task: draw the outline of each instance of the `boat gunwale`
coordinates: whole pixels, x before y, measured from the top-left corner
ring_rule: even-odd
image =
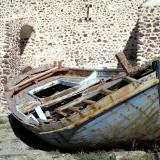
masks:
[[[52,75],[57,73],[60,72],[64,72],[68,73],[65,75],[70,75],[71,77],[72,73],[69,73],[73,71],[76,72],[74,71],[84,72],[83,75],[85,75],[87,74],[87,76],[94,72],[94,70],[82,70],[78,69],[76,70],[71,68],[63,67],[60,68],[54,67],[50,69],[37,74],[35,72],[33,75],[29,73],[27,73],[29,74],[25,76],[23,80],[19,82],[14,85],[9,86],[6,84],[4,85],[5,91],[6,91],[11,95],[9,96],[13,96],[16,91],[20,92],[26,88],[27,88],[33,85],[33,82],[35,82],[35,84],[40,82],[46,79],[51,77]],[[77,76],[84,77],[82,76],[80,75],[82,74],[76,74],[73,76]],[[28,78],[30,79],[25,79]],[[88,74],[86,73],[88,72]],[[83,76],[85,77],[87,77],[85,76]]]
[[[128,95],[125,97],[124,97],[115,103],[111,105],[109,106],[111,107],[99,109],[96,113],[95,111],[94,114],[87,116],[79,121],[77,121],[77,122],[73,124],[69,124],[69,125],[62,128],[57,129],[49,131],[41,131],[44,129],[37,126],[39,125],[36,125],[30,124],[30,127],[34,129],[31,129],[39,132],[37,133],[44,134],[58,132],[68,129],[71,129],[78,125],[79,125],[83,123],[89,119],[94,117],[95,116],[96,116],[102,112],[103,112],[113,107],[119,103],[120,103],[129,98],[139,93],[140,92],[144,92],[142,91],[148,88],[150,88],[155,85],[159,83],[159,79],[156,77],[151,77],[153,78],[146,81],[143,81],[144,78],[146,77],[150,77],[150,75],[154,73],[155,75],[155,72],[152,73],[146,76],[141,78],[140,80],[139,78],[140,82],[134,82],[127,85],[119,89],[118,90],[118,91],[123,88],[129,85],[133,85],[133,84],[135,85],[136,84],[141,86],[142,85],[146,84],[144,88],[144,86],[140,87],[143,88],[139,90],[135,90],[134,93],[135,94]],[[20,121],[24,124],[22,125],[27,125],[29,128],[29,124],[24,123],[22,122],[23,120]],[[15,115],[17,118],[18,119],[20,118]],[[14,100],[10,97],[12,100],[12,101]],[[146,83],[147,81],[147,85]],[[150,85],[149,83],[150,81]],[[142,79],[142,82],[141,80]]]
[[[102,113],[103,112],[108,110],[114,107],[114,106],[119,104],[120,103],[121,103],[126,100],[138,94],[139,94],[145,90],[146,90],[152,87],[157,85],[160,82],[159,79],[155,78],[150,80],[145,83],[140,84],[140,86],[136,86],[137,82],[132,83],[127,85],[123,87],[118,90],[119,92],[122,89],[127,88],[131,86],[134,87],[134,91],[130,94],[127,94],[127,95],[123,97],[118,99],[119,100],[113,100],[115,101],[111,103],[106,106],[103,107],[98,109],[98,110],[94,112],[90,115],[86,116],[80,120],[78,121],[74,121],[74,123],[69,125],[62,128],[56,129],[57,130],[47,131],[40,131],[39,134],[47,134],[60,132],[62,131],[71,129],[75,127],[76,126],[80,125],[85,122],[91,118],[92,118]],[[105,98],[109,96],[113,96],[111,95],[116,93],[115,92],[110,94],[103,98]]]
[[[115,68],[117,69],[111,68],[105,68],[107,69],[103,68],[98,69],[94,68],[96,69],[90,68],[81,68],[67,67],[63,67],[59,68],[55,67],[51,67],[47,69],[42,71],[43,72],[34,72],[34,69],[21,75],[20,74],[20,78],[21,76],[23,77],[21,81],[16,83],[16,79],[18,81],[19,79],[19,75],[18,77],[14,77],[16,78],[15,82],[14,83],[16,84],[9,84],[10,88],[8,89],[12,89],[12,87],[16,87],[15,86],[20,84],[21,82],[25,81],[26,77],[27,79],[29,75],[27,74],[31,74],[33,76],[37,76],[37,75],[45,72],[51,69],[57,70],[57,72],[66,71],[71,71],[71,70],[75,71],[86,72],[90,72],[90,73],[94,71],[101,72],[106,72],[111,73],[109,72],[120,73],[125,73],[125,71],[121,68]],[[14,79],[13,78],[11,79],[10,80]]]

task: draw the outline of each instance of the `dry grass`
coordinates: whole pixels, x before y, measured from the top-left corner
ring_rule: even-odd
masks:
[[[116,160],[116,158],[115,154],[111,152],[101,151],[97,151],[95,152],[90,152],[88,153],[84,152],[80,152],[75,155],[75,158],[78,160]]]

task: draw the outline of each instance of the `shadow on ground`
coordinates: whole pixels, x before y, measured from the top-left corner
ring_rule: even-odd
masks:
[[[57,151],[57,150],[61,152],[62,153],[77,153],[83,150],[68,150],[59,148],[52,145],[44,141],[37,136],[33,133],[21,125],[22,124],[11,115],[8,116],[11,127],[13,131],[16,136],[17,137],[27,145],[32,148],[37,150],[48,151]],[[137,143],[133,142],[132,145],[122,145],[114,146],[109,148],[105,147],[97,149],[97,148],[88,149],[84,149],[83,152],[87,152],[86,153],[94,151],[101,149],[107,151],[116,151],[120,150],[127,151],[132,151],[141,150],[146,151],[150,150],[155,151],[155,144],[146,144],[148,145],[142,144],[138,145]],[[160,150],[160,146],[158,144],[158,150]],[[156,147],[157,149],[157,144]]]
[[[21,125],[22,124],[11,115],[8,116],[10,124],[15,135],[22,141],[29,146],[35,149],[46,151],[51,151],[56,150],[58,149],[53,146],[54,145],[49,144],[41,139],[33,133]]]

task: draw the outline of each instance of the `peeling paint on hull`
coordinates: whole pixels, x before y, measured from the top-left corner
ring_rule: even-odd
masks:
[[[155,142],[160,140],[160,119],[159,113],[160,109],[159,98],[159,85],[160,65],[158,69],[142,76],[138,79],[126,76],[115,80],[113,79],[109,81],[100,81],[99,83],[79,91],[82,85],[76,86],[78,91],[75,95],[81,93],[80,97],[73,98],[73,88],[52,95],[46,99],[51,101],[48,103],[41,101],[41,103],[35,105],[30,106],[27,102],[27,100],[35,100],[35,96],[27,97],[31,90],[36,89],[43,89],[45,83],[46,85],[47,78],[43,84],[39,84],[32,85],[28,79],[24,82],[30,84],[30,88],[26,88],[23,92],[16,95],[10,96],[6,94],[8,98],[9,107],[12,113],[24,126],[49,143],[59,147],[69,149],[92,148],[99,148],[105,146],[109,147],[120,144],[132,144],[134,141],[139,142]],[[41,118],[41,117],[46,115],[46,111],[51,112],[51,117],[47,119]],[[104,95],[97,99],[92,97],[99,95],[103,91]],[[63,101],[67,99],[69,94],[72,98],[64,104]],[[38,105],[39,109],[36,113],[35,108]],[[27,112],[20,110],[25,107]],[[57,106],[55,105],[59,102],[63,102]],[[58,95],[66,95],[63,98]],[[54,80],[58,78],[53,76]],[[22,101],[24,97],[26,101]],[[10,94],[11,89],[8,89]],[[85,103],[84,107],[82,103]],[[22,108],[18,105],[22,105]]]
[[[156,141],[160,140],[160,130],[159,107],[158,89],[158,85],[157,85],[131,98],[126,101],[115,106],[109,110],[87,121],[81,125],[69,130],[65,130],[60,132],[54,133],[47,133],[42,135],[38,134],[41,138],[54,145],[64,148],[79,148],[90,147],[111,146],[115,144],[122,143],[132,143],[134,140],[139,141]]]

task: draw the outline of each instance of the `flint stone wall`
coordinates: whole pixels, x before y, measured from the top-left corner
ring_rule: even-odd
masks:
[[[137,62],[139,66],[145,65],[152,62],[152,60],[160,58],[160,19],[159,15],[160,11],[160,6],[147,6],[145,5],[140,8],[139,9],[139,13],[138,34],[138,42]]]
[[[0,14],[0,19],[2,23],[0,30],[2,37],[0,37],[0,42],[4,42],[4,45],[0,45],[1,55],[0,61],[3,63],[0,68],[1,74],[1,79],[5,80],[9,77],[13,77],[20,73],[21,70],[27,66],[36,67],[46,64],[53,64],[53,61],[57,61],[64,60],[64,65],[73,67],[96,68],[102,68],[104,67],[113,68],[117,67],[117,62],[115,58],[115,54],[121,51],[124,51],[128,59],[134,62],[136,61],[137,43],[137,30],[138,8],[145,0],[118,0],[89,0],[71,0],[61,1],[57,0],[53,1],[49,0],[36,1],[32,0],[23,1],[17,0],[12,1],[8,0],[1,0],[0,5],[1,9]],[[34,31],[29,38],[22,54],[19,41],[21,29],[26,25],[33,27]],[[90,4],[89,15],[90,21],[86,21],[87,11],[86,5]],[[3,89],[2,84],[1,85],[1,89]]]
[[[69,3],[57,3],[45,7],[45,10],[40,10],[39,23],[41,27],[39,31],[41,34],[39,44],[43,46],[37,56],[38,64],[52,63],[54,55],[54,59],[60,60],[64,59],[67,66],[95,68],[100,68],[105,67],[112,68],[117,67],[117,62],[114,56],[117,53],[124,50],[128,57],[136,58],[133,54],[135,54],[136,48],[136,33],[137,11],[138,7],[142,1],[138,3],[138,1],[128,1],[126,4],[126,1],[100,1],[96,0],[91,2],[85,1],[72,1]],[[92,8],[90,8],[90,16],[92,20],[88,22],[85,21],[86,13],[87,10],[85,6],[87,3],[92,4]],[[50,15],[56,14],[57,19],[53,16],[46,16],[49,10],[51,11]],[[47,17],[44,22],[43,17]]]

